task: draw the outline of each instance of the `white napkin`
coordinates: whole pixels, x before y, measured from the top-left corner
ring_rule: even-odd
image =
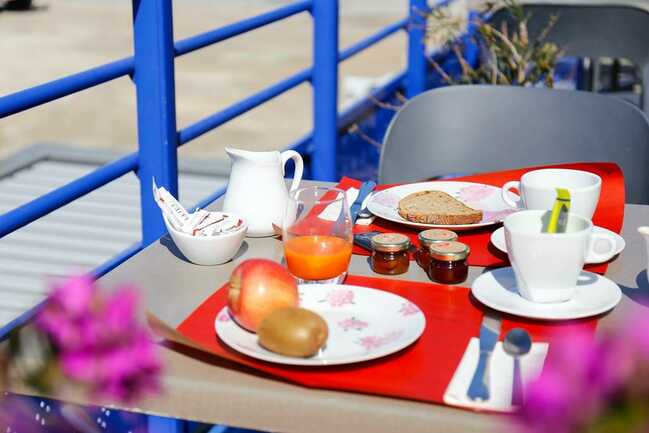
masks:
[[[319,218],[335,222],[340,214],[340,202],[336,202],[328,206],[320,213]],[[345,192],[347,201],[349,208],[354,203],[360,191],[353,187],[351,187]],[[370,218],[357,218],[356,224],[361,225],[371,225],[374,221],[375,217],[373,214]],[[365,208],[372,195],[371,193],[362,201],[361,209]],[[341,197],[340,193],[337,197]]]
[[[336,221],[341,211],[341,202],[338,201],[329,205],[319,214],[319,218],[324,219],[330,221]],[[355,188],[351,187],[345,193],[345,194],[349,208],[354,202],[358,196],[359,190]],[[338,199],[343,195],[339,193],[337,197]]]
[[[479,355],[479,339],[474,337],[469,342],[466,350],[444,394],[444,402],[449,405],[478,409],[485,409],[497,411],[509,411],[513,409],[511,404],[512,394],[514,362],[513,358],[504,352],[501,342],[498,342],[492,354],[488,368],[490,391],[490,399],[485,401],[478,400],[474,401],[467,396],[467,391],[478,363]],[[523,384],[535,379],[541,372],[547,353],[548,343],[533,343],[531,350],[527,355],[519,358],[520,367]]]

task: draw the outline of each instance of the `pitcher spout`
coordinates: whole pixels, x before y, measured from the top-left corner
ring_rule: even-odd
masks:
[[[243,160],[261,163],[279,163],[280,159],[280,153],[277,151],[251,151],[227,147],[226,146],[225,150],[232,162]]]

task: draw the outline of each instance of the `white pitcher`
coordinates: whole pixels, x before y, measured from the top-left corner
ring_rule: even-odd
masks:
[[[273,224],[281,228],[288,197],[288,193],[284,179],[285,169],[285,164],[289,159],[293,159],[295,163],[295,174],[289,191],[295,191],[299,186],[303,172],[303,161],[300,154],[291,150],[284,151],[256,152],[230,148],[225,148],[232,164],[229,181],[224,201],[223,210],[237,214],[245,218],[248,225],[247,237],[262,237],[274,235]]]

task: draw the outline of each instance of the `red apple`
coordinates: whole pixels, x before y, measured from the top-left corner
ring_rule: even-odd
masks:
[[[296,280],[290,275],[286,269],[279,264],[270,260],[262,259],[250,259],[241,263],[231,274],[228,291],[228,307],[232,315],[238,324],[250,331],[256,332],[261,322],[269,314],[280,307],[298,307],[298,293]]]

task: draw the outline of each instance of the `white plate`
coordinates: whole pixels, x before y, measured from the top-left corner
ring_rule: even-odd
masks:
[[[219,312],[215,320],[215,328],[218,335],[228,346],[248,356],[270,362],[294,365],[321,366],[354,363],[379,358],[396,352],[410,345],[420,337],[425,327],[425,317],[417,306],[404,298],[388,292],[359,286],[326,284],[318,285],[299,285],[300,306],[314,311],[321,315],[329,326],[329,337],[325,347],[316,355],[310,358],[296,358],[283,356],[266,350],[258,344],[256,334],[246,331],[231,318],[226,307]]]
[[[491,234],[491,242],[496,248],[505,253],[507,253],[507,249],[506,245],[504,227],[500,227]],[[616,242],[615,255],[619,254],[625,247],[625,241],[619,234],[602,227],[594,226],[593,233],[607,233],[615,237]],[[585,261],[586,264],[592,264],[603,263],[603,262],[592,257],[587,257]],[[597,244],[594,249],[598,250]]]
[[[516,211],[508,206],[501,198],[501,188],[483,184],[467,182],[439,181],[408,184],[394,187],[375,193],[368,204],[368,209],[372,214],[387,220],[415,227],[428,228],[445,228],[455,230],[467,230],[492,225],[500,222],[508,215]],[[398,212],[398,202],[409,194],[429,190],[435,190],[445,192],[469,206],[483,211],[483,218],[481,222],[475,224],[461,225],[440,225],[411,222],[401,217]]]
[[[472,293],[478,301],[489,307],[499,311],[523,317],[546,320],[562,320],[583,318],[601,314],[615,307],[621,299],[621,290],[614,282],[600,275],[584,271],[580,274],[576,292],[573,298],[569,301],[557,303],[534,303],[523,298],[518,292],[512,267],[498,269],[484,273],[475,280],[472,286]]]

